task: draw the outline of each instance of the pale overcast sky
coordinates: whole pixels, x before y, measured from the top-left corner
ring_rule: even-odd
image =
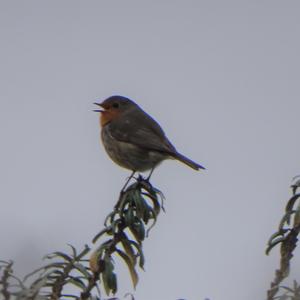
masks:
[[[205,172],[197,172],[176,161],[164,162],[153,174],[152,183],[162,190],[166,197],[166,214],[161,214],[144,247],[146,258],[145,272],[140,271],[140,281],[134,294],[137,300],[174,300],[179,299],[244,300],[263,299],[278,265],[278,248],[268,258],[264,253],[267,240],[276,229],[290,194],[289,187],[292,177],[300,173],[299,157],[300,67],[300,2],[277,0],[255,1],[79,1],[75,0],[27,1],[0,1],[0,74],[1,90],[0,130],[1,142],[0,159],[1,205],[0,234],[1,246],[0,259],[14,259],[17,271],[23,274],[40,266],[42,255],[57,250],[67,250],[67,242],[82,248],[101,228],[105,217],[112,209],[129,172],[111,163],[99,141],[98,115],[92,112],[94,102],[115,94],[125,95],[136,101],[161,124],[170,139],[181,152],[208,168]],[[118,297],[133,291],[127,270],[121,266]],[[294,272],[300,260],[296,252],[291,277],[300,280],[300,272]]]

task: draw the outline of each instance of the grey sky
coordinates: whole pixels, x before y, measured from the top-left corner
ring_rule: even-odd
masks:
[[[0,259],[14,259],[19,272],[25,273],[41,265],[41,256],[55,250],[66,250],[66,242],[79,247],[87,243],[101,229],[104,218],[111,210],[128,172],[111,163],[99,141],[98,116],[92,112],[94,101],[115,94],[125,95],[136,101],[161,124],[170,139],[182,153],[207,167],[206,172],[196,172],[175,161],[164,162],[155,172],[151,181],[165,193],[167,214],[162,215],[145,244],[146,272],[140,272],[140,282],[135,293],[137,300],[174,300],[181,297],[190,300],[209,298],[213,300],[242,300],[263,299],[277,265],[278,255],[276,251],[269,257],[264,256],[266,241],[275,230],[290,192],[288,188],[292,177],[300,173],[299,160],[300,65],[300,34],[299,1],[72,1],[27,1],[0,1],[0,74],[1,90],[0,130],[1,142],[0,159],[1,205],[0,232],[1,246]],[[132,289],[127,272],[121,267],[119,297]],[[300,278],[300,273],[292,272],[291,277]],[[295,265],[300,262],[296,254]]]

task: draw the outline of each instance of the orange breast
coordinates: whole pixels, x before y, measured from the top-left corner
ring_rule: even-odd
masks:
[[[100,123],[102,127],[104,126],[113,120],[118,117],[119,114],[118,111],[103,111],[102,113],[101,111],[100,119]]]

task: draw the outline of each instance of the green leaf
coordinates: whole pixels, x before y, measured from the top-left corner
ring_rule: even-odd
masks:
[[[143,241],[145,238],[145,229],[143,223],[139,222],[138,223],[136,219],[136,222],[134,223],[129,227],[136,240],[139,242]]]
[[[102,280],[104,288],[106,295],[110,295],[110,287],[109,287],[107,275],[103,275],[106,273],[102,273]]]
[[[63,276],[64,274],[65,273],[61,270],[53,269],[55,270],[52,270],[50,274],[52,275],[53,274],[60,276]],[[48,276],[50,276],[49,274]]]
[[[144,271],[144,266],[145,260],[144,255],[142,249],[142,245],[135,242],[136,241],[130,240],[130,243],[136,248],[138,257],[139,257],[139,263],[140,269],[141,267]]]
[[[283,229],[283,228],[286,222],[287,225],[291,225],[290,224],[291,215],[295,213],[295,211],[290,211],[286,213],[282,218],[279,225],[279,230]]]
[[[25,276],[23,280],[25,281],[29,278],[33,276],[35,274],[41,271],[44,271],[41,273],[44,273],[48,271],[50,268],[50,273],[52,268],[58,269],[59,268],[64,268],[67,263],[65,262],[61,262],[57,263],[51,263],[45,266],[39,268],[26,275]],[[54,270],[57,271],[58,273],[58,270]]]
[[[104,270],[102,274],[102,278],[105,290],[107,295],[109,295],[112,290],[112,293],[115,293],[117,288],[116,276],[113,272],[114,266],[112,262],[112,260],[110,256],[106,255],[104,259]]]
[[[92,243],[96,243],[97,240],[103,235],[108,232],[112,229],[112,226],[109,226],[107,227],[102,230],[93,238]]]
[[[58,269],[62,269],[68,264],[65,262],[54,262],[49,264],[45,266],[44,265],[44,269],[49,269],[54,268]]]
[[[153,210],[150,206],[149,208],[149,212],[150,211],[153,218],[153,222],[149,228],[147,229],[146,236],[148,237],[150,230],[155,226],[157,219],[156,212],[155,214],[154,208]]]
[[[110,288],[113,294],[115,294],[117,291],[117,277],[115,273],[113,272],[108,279],[109,288]]]
[[[114,234],[118,232],[119,230],[119,229],[118,225],[123,222],[122,221],[121,219],[120,219],[116,219],[118,220],[113,221],[111,225],[112,227],[112,231]]]
[[[135,217],[133,212],[133,208],[129,207],[131,208],[128,208],[128,210],[124,211],[124,214],[125,224],[129,226],[134,222]]]
[[[46,284],[48,280],[47,276],[46,276],[42,278],[40,278],[32,283],[30,287],[30,289],[31,289],[33,293],[37,293],[38,294],[42,288],[47,286],[47,284]]]
[[[83,256],[84,257],[87,253],[89,253],[91,249],[86,243],[84,250],[77,256],[77,260],[81,260]]]
[[[297,190],[300,186],[300,179],[298,180],[295,179],[300,178],[300,175],[295,176],[292,180],[293,181],[295,181],[293,185],[291,187],[293,191],[293,194],[295,194]]]
[[[58,257],[62,258],[66,261],[71,262],[73,262],[73,258],[72,258],[66,254],[62,252],[57,251],[45,257],[49,259],[53,259],[54,257]]]
[[[101,253],[105,250],[110,247],[112,242],[113,242],[113,239],[110,239],[102,243],[96,251],[98,252],[102,252]]]
[[[77,256],[77,252],[75,247],[70,244],[66,244],[72,249],[72,256],[75,257]]]
[[[139,267],[144,270],[145,258],[143,252],[141,252],[143,251],[139,252]]]
[[[270,239],[269,239],[267,244],[269,245],[273,243],[271,242],[279,236],[284,236],[287,231],[288,233],[289,229],[280,229],[279,231],[271,235]]]
[[[144,215],[145,207],[145,201],[141,195],[137,190],[133,195],[133,199],[136,207],[136,216],[140,219],[142,219]]]
[[[154,196],[148,193],[143,193],[143,195],[147,197],[152,201],[153,205],[153,209],[154,211],[156,216],[160,213],[160,209],[161,207],[157,197],[155,196],[157,195]]]
[[[90,274],[85,266],[79,263],[75,263],[77,264],[74,264],[74,266],[84,277],[88,279],[89,278],[91,277],[91,274]]]
[[[278,238],[273,240],[271,244],[267,247],[266,251],[266,255],[268,255],[273,248],[278,244],[283,242],[285,239],[285,237],[280,237]]]
[[[136,265],[136,256],[134,251],[131,245],[130,241],[127,236],[124,232],[122,232],[121,237],[121,243],[124,249],[126,254],[127,254],[131,261],[134,266]]]
[[[106,228],[109,227],[108,222],[112,223],[117,213],[118,212],[114,211],[110,213],[106,218],[104,222],[104,225]]]
[[[134,288],[136,288],[136,286],[138,282],[138,276],[135,270],[135,268],[130,259],[124,252],[119,249],[116,249],[116,251],[125,262],[126,263],[129,270]]]
[[[299,203],[297,208],[295,212],[293,226],[294,228],[298,226],[299,224],[300,226],[300,203]]]
[[[121,197],[118,202],[117,206],[119,209],[121,217],[122,216],[124,212],[126,206],[126,204],[127,206],[131,199],[131,191],[126,191]]]
[[[295,203],[300,196],[300,194],[296,194],[292,196],[288,202],[286,206],[286,212],[290,212],[292,210]]]
[[[98,272],[100,267],[101,258],[103,254],[111,245],[111,244],[113,241],[114,240],[110,239],[100,245],[92,254],[89,259],[89,261],[90,269],[91,269],[93,273]]]
[[[82,280],[79,280],[81,279],[74,277],[72,277],[68,279],[67,282],[67,283],[74,284],[72,285],[76,286],[82,290],[85,290],[86,287]]]
[[[69,294],[62,294],[61,296],[65,298],[71,298],[78,299],[78,296],[73,295]],[[45,299],[51,298],[52,295],[51,294],[48,296],[49,297]]]
[[[164,195],[161,191],[156,188],[155,188],[150,184],[145,184],[147,185],[143,185],[143,188],[151,195],[155,198],[158,199],[159,196],[162,202],[162,208],[163,206],[163,201],[165,200],[165,196]]]
[[[143,217],[144,218],[142,218],[145,224],[147,225],[148,223],[151,218],[152,214],[151,215],[151,210],[154,211],[146,202],[145,205],[146,203],[144,212]]]

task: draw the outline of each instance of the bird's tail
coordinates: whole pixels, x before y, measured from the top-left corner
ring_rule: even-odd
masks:
[[[181,154],[177,152],[172,155],[175,159],[176,159],[187,165],[192,168],[196,170],[202,169],[206,169],[204,167],[195,162]]]

